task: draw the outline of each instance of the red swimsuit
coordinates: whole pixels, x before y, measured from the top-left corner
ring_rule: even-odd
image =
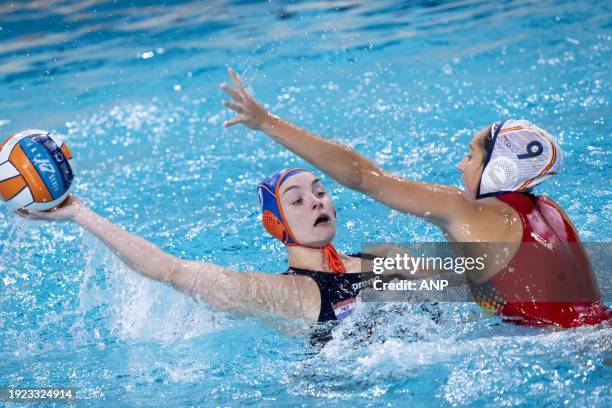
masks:
[[[510,206],[520,215],[523,225],[523,233],[522,242],[531,244],[522,244],[510,262],[494,276],[483,284],[472,284],[471,289],[477,303],[487,311],[512,319],[515,323],[534,326],[557,325],[566,328],[612,321],[612,310],[602,304],[600,293],[587,256],[577,236],[572,228],[552,202],[546,197],[520,193],[508,193],[497,196],[499,200]]]

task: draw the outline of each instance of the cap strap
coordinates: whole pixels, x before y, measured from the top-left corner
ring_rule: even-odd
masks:
[[[331,243],[322,248],[325,256],[326,261],[331,270],[337,273],[345,273],[346,271],[345,267],[339,255],[334,246]]]

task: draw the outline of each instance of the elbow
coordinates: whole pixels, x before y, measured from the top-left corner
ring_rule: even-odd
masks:
[[[363,171],[359,168],[355,169],[351,168],[351,173],[349,177],[342,183],[346,187],[350,189],[358,191],[362,191],[363,181]]]
[[[370,196],[376,193],[377,189],[376,187],[382,181],[383,171],[371,162],[365,159],[360,157],[359,161],[354,159],[351,163],[350,168],[351,173],[348,182],[344,185],[351,189]]]
[[[363,189],[364,181],[364,175],[367,167],[364,159],[353,150],[351,148],[345,147],[347,153],[346,157],[346,161],[344,164],[345,168],[349,169],[349,172],[341,184],[350,189],[360,191]]]
[[[164,271],[159,280],[164,283],[168,283],[176,288],[185,285],[186,278],[189,274],[191,267],[190,262],[167,254],[166,253],[163,262],[160,262],[158,266],[160,270]]]

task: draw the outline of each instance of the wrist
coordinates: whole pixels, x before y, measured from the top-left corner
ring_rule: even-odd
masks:
[[[75,209],[73,213],[70,218],[70,220],[79,224],[83,224],[83,223],[87,218],[87,214],[91,212],[88,208],[81,204],[79,204]]]
[[[266,110],[261,121],[260,122],[260,130],[266,133],[268,133],[274,130],[281,119],[277,116],[267,111]]]

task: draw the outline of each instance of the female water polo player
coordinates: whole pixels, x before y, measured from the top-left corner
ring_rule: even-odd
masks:
[[[157,281],[168,282],[176,289],[201,298],[213,308],[241,312],[264,317],[301,318],[310,323],[322,323],[344,319],[352,313],[360,291],[372,286],[375,275],[370,271],[362,272],[362,255],[349,256],[338,253],[332,244],[336,231],[336,212],[330,196],[326,193],[320,180],[312,173],[303,169],[290,169],[275,173],[262,181],[257,190],[262,212],[262,223],[268,232],[287,246],[289,269],[281,275],[258,272],[237,272],[209,262],[183,260],[169,254],[142,238],[126,231],[90,210],[76,196],[71,195],[60,206],[48,211],[16,211],[20,215],[31,219],[66,221],[74,221],[95,235],[123,261],[134,270]],[[327,326],[324,331],[314,330],[318,341],[330,334]],[[394,276],[379,276],[383,281]],[[367,269],[367,261],[363,265]]]
[[[585,324],[595,324],[612,320],[612,312],[603,305],[588,259],[575,229],[568,217],[552,199],[530,194],[531,188],[559,172],[563,163],[562,152],[552,136],[537,126],[525,120],[508,120],[495,123],[476,132],[469,145],[469,152],[458,164],[465,190],[450,186],[413,181],[389,174],[350,148],[328,140],[298,127],[268,112],[246,91],[236,73],[228,68],[234,88],[224,83],[219,85],[234,101],[223,101],[224,105],[236,112],[236,116],[224,123],[224,127],[241,123],[252,129],[262,131],[279,143],[348,188],[359,191],[396,210],[423,218],[439,226],[448,241],[459,242],[516,243],[509,252],[498,251],[495,255],[501,258],[497,265],[492,264],[480,273],[469,273],[467,277],[477,302],[487,310],[523,324],[573,327]]]

